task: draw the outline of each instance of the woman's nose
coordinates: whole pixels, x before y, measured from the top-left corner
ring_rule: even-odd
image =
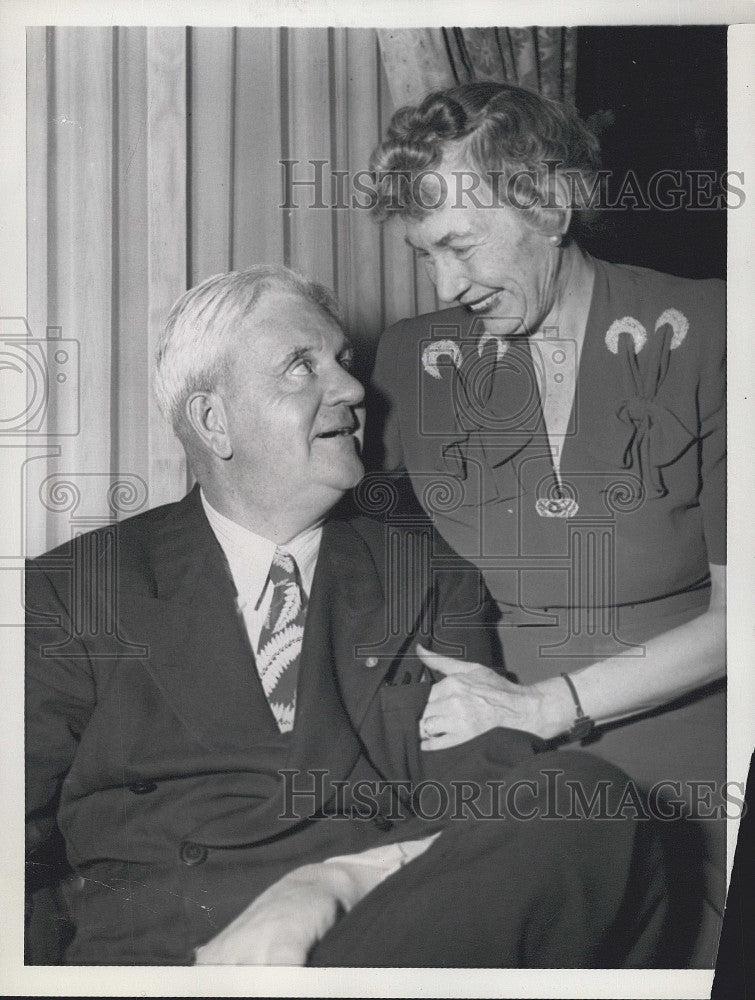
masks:
[[[452,259],[436,260],[432,276],[438,296],[442,301],[452,302],[458,299],[469,286],[469,282],[465,276],[461,262]]]

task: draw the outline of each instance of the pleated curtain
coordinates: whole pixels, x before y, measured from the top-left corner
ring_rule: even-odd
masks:
[[[187,288],[215,272],[280,261],[335,289],[367,371],[380,330],[397,319],[437,308],[434,291],[423,269],[417,268],[399,226],[376,227],[365,209],[351,207],[351,176],[363,169],[396,105],[436,85],[426,72],[430,62],[412,32],[319,28],[54,28],[30,28],[27,37],[28,95],[28,320],[34,338],[47,340],[47,379],[40,431],[46,446],[30,450],[24,473],[26,552],[34,555],[78,533],[182,496],[190,482],[182,450],[158,413],[151,388],[153,349],[172,302]],[[527,46],[508,45],[509,69],[500,48],[507,29],[482,29],[478,37],[465,31],[462,37],[450,30],[437,50],[438,86],[469,78],[505,78],[512,66],[525,77]],[[311,182],[319,168],[326,183],[318,204]],[[560,60],[569,47],[560,35]],[[285,178],[306,183],[286,188]]]

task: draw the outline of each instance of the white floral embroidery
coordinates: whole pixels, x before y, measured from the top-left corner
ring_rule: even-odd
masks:
[[[618,354],[618,345],[620,334],[625,332],[630,334],[634,343],[635,355],[641,351],[647,340],[647,332],[642,323],[633,317],[626,316],[613,322],[606,333],[605,338],[606,345],[612,353]]]
[[[659,317],[655,325],[655,333],[664,325],[668,324],[672,327],[673,335],[670,344],[671,351],[682,344],[687,335],[689,328],[689,320],[682,312],[674,308],[668,308]]]
[[[461,350],[458,344],[451,340],[439,340],[428,344],[422,351],[422,365],[426,372],[433,378],[440,380],[442,377],[438,369],[439,358],[443,356],[449,356],[458,370],[462,364]]]
[[[480,337],[478,341],[478,355],[482,357],[484,346],[487,341],[496,340],[496,361],[500,361],[507,351],[509,347],[508,341],[502,337],[485,331]]]

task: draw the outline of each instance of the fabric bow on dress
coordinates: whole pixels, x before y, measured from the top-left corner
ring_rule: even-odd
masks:
[[[676,460],[695,440],[695,435],[657,396],[668,372],[671,352],[683,341],[688,325],[685,317],[676,310],[668,310],[660,316],[655,328],[655,335],[648,337],[642,325],[630,317],[614,322],[606,335],[607,347],[620,357],[625,396],[615,415],[629,430],[623,449],[622,464],[625,469],[632,469],[638,474],[650,496],[663,497],[667,492],[660,469]],[[644,376],[638,361],[638,354],[644,349]]]

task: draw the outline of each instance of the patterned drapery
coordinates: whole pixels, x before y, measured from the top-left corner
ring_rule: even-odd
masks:
[[[557,27],[494,28],[378,29],[378,36],[392,96],[397,105],[412,103],[431,90],[468,82],[490,80],[515,84],[559,100],[574,101],[576,73],[576,29]]]

